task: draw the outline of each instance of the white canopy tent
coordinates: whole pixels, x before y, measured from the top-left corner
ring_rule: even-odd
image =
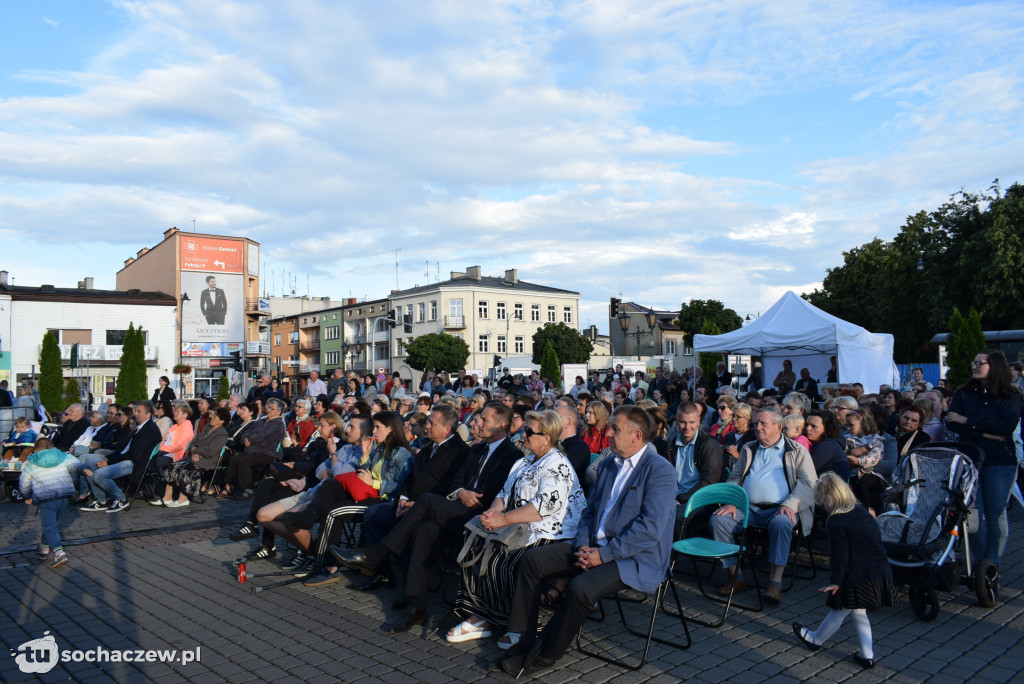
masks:
[[[749,325],[722,335],[694,335],[694,352],[754,355],[762,357],[764,385],[770,388],[785,359],[791,360],[798,379],[800,368],[808,368],[812,377],[822,384],[831,365],[830,356],[837,356],[839,382],[861,382],[867,392],[876,392],[882,383],[898,387],[899,374],[893,359],[894,337],[887,334],[876,334],[824,312],[792,292],[787,292],[770,309]]]

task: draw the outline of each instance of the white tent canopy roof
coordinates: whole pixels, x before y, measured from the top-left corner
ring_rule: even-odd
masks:
[[[838,356],[839,378],[841,382],[862,382],[869,391],[875,391],[879,384],[897,384],[899,376],[892,358],[894,339],[892,335],[876,334],[824,312],[790,291],[755,321],[744,327],[721,335],[694,335],[694,351],[762,356],[765,364],[764,380],[769,385],[783,358],[792,359],[795,371],[804,366],[811,368],[813,377],[822,376],[830,365],[827,357]]]

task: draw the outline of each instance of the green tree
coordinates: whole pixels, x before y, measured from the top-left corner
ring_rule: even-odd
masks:
[[[675,322],[684,332],[685,347],[692,347],[694,334],[704,331],[706,323],[713,323],[716,327],[720,334],[740,328],[742,324],[742,319],[733,309],[725,307],[723,303],[717,300],[694,300],[683,304]]]
[[[42,342],[42,348],[39,360],[40,372],[38,386],[41,404],[49,411],[56,412],[63,409],[63,372],[60,351],[56,336],[48,331],[44,336]]]
[[[410,340],[405,346],[408,365],[416,370],[455,371],[464,368],[470,352],[468,347],[464,340],[445,333],[431,333]]]
[[[561,365],[553,344],[549,341],[545,346],[541,362],[540,373],[541,377],[546,376],[557,386],[561,386],[562,382],[561,371]]]
[[[119,404],[123,404],[145,400],[148,396],[143,334],[131,322],[122,343],[122,353],[115,391],[115,401]]]
[[[950,334],[947,340],[947,363],[948,367],[947,380],[952,388],[957,388],[972,377],[972,363],[977,354],[985,349],[986,343],[981,324],[980,315],[973,307],[966,318],[961,315],[958,309],[954,308],[954,313],[950,320]]]
[[[703,372],[703,377],[708,378],[712,378],[716,373],[716,367],[717,363],[724,360],[724,356],[720,353],[709,353],[701,352],[699,355],[699,365]],[[717,335],[722,333],[714,322],[709,320],[704,322],[701,333],[707,335]]]
[[[217,402],[224,400],[230,399],[230,390],[227,376],[226,374],[221,376],[218,382],[218,391],[216,397]]]
[[[844,253],[843,265],[828,270],[821,288],[806,297],[811,303],[832,314],[875,332],[894,334],[896,359],[901,362],[934,361],[936,351],[930,340],[935,333],[946,331],[954,306],[965,312],[975,307],[984,329],[1015,329],[1024,327],[1024,278],[1019,277],[1019,264],[1024,263],[1024,186],[1016,182],[1003,194],[997,182],[985,193],[958,192],[939,208],[911,215],[891,242],[878,239]]]
[[[72,377],[67,379],[64,389],[64,393],[62,399],[61,411],[66,410],[68,406],[81,402],[81,396],[77,379]]]
[[[532,337],[532,363],[538,364],[542,362],[546,347],[550,342],[560,362],[570,364],[580,364],[587,363],[593,350],[592,342],[575,329],[561,322],[559,323],[547,323],[536,331]]]

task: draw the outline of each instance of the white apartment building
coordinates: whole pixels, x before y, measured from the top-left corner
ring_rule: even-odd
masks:
[[[74,376],[86,381],[94,398],[94,405],[113,397],[122,351],[121,342],[130,322],[144,331],[147,386],[153,391],[160,376],[169,375],[177,392],[176,377],[170,372],[179,359],[176,350],[177,319],[175,297],[161,293],[136,290],[118,291],[92,289],[92,277],[82,281],[77,288],[56,288],[51,285],[32,287],[7,285],[5,272],[0,272],[0,315],[3,319],[0,329],[4,331],[0,375],[14,386],[23,379],[38,376],[42,340],[47,331],[53,331],[58,339],[66,378]],[[78,343],[79,369],[70,369],[71,347]]]
[[[391,368],[399,371],[404,379],[412,378],[418,385],[420,373],[406,366],[404,346],[409,339],[430,333],[444,332],[463,339],[469,347],[470,354],[465,369],[485,374],[493,365],[495,355],[502,357],[532,354],[532,335],[547,323],[564,323],[579,331],[579,292],[520,281],[516,269],[509,269],[500,277],[482,276],[480,266],[472,266],[464,272],[452,272],[449,280],[391,293],[389,302],[399,321],[391,333]],[[403,323],[411,320],[412,333],[405,331]]]

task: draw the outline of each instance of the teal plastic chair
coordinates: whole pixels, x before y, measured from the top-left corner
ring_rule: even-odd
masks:
[[[736,543],[722,542],[702,537],[694,537],[676,541],[673,545],[673,550],[683,556],[691,558],[700,592],[706,598],[726,604],[721,620],[711,622],[687,616],[687,620],[712,628],[723,626],[733,605],[734,583],[726,600],[707,593],[697,567],[697,560],[714,561],[736,557],[738,562],[748,551],[746,543],[747,522],[749,518],[749,501],[746,491],[738,485],[727,483],[717,483],[701,488],[688,499],[683,528],[695,512],[709,506],[732,505],[744,513],[741,529],[736,539]],[[763,610],[763,603],[754,565],[751,561],[751,575],[758,598],[758,607],[735,605],[740,608],[757,612]]]
[[[132,495],[128,497],[129,502],[135,500],[138,496],[146,477],[150,475],[149,471],[149,467],[153,458],[160,450],[160,444],[158,444],[152,451],[148,458],[145,466],[140,476],[139,476],[135,491]]]

